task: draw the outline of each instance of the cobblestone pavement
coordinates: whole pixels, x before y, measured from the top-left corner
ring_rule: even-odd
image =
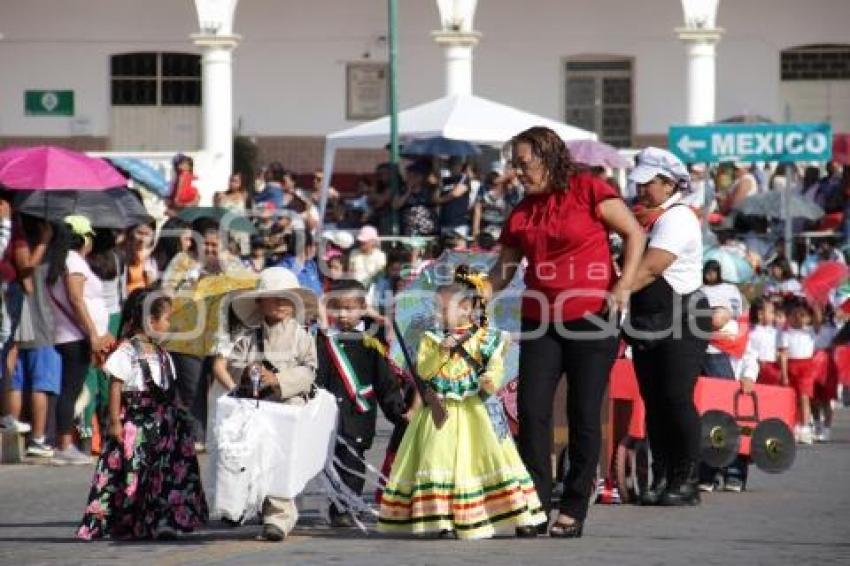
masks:
[[[104,564],[119,559],[131,564],[367,564],[371,565],[442,564],[471,566],[477,564],[601,564],[624,565],[680,564],[704,565],[721,564],[818,564],[850,564],[850,410],[838,411],[832,443],[800,448],[794,467],[786,474],[769,476],[753,468],[747,494],[710,493],[699,508],[674,509],[595,505],[591,510],[583,539],[570,541],[542,538],[532,540],[508,538],[475,542],[394,539],[352,530],[331,530],[322,519],[323,497],[308,494],[301,503],[303,518],[292,537],[280,545],[255,540],[259,527],[253,524],[230,530],[216,521],[202,531],[172,543],[115,543],[107,541],[80,544],[71,536],[84,506],[92,467],[57,468],[40,465],[0,466],[0,564]],[[369,456],[374,461],[381,459],[385,435]]]

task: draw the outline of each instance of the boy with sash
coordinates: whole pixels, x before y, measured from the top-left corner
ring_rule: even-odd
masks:
[[[330,327],[317,335],[318,366],[316,384],[336,396],[339,410],[338,434],[340,439],[335,450],[337,472],[344,483],[357,495],[361,495],[364,487],[364,453],[371,447],[375,434],[378,404],[389,421],[396,425],[406,420],[405,404],[397,381],[391,372],[385,356],[385,346],[374,334],[374,324],[366,325],[366,289],[357,280],[345,279],[334,282],[326,296]],[[332,503],[329,512],[332,527],[353,527],[353,521],[346,509],[339,509]]]

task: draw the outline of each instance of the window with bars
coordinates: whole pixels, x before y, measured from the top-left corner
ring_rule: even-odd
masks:
[[[808,80],[850,80],[850,45],[810,45],[784,50],[781,54],[781,72],[783,81]]]
[[[200,56],[188,53],[170,53],[138,52],[115,55],[111,56],[111,105],[122,106],[201,106],[201,79]]]
[[[567,60],[565,64],[566,95],[565,120],[568,124],[596,132],[601,140],[616,147],[630,147],[632,137],[632,113],[633,109],[632,64],[631,59],[615,58],[593,60],[583,59]]]

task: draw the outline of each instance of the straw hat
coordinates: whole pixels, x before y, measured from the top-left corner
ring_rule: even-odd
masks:
[[[285,297],[292,300],[296,308],[296,318],[302,321],[310,321],[318,314],[318,301],[316,295],[308,289],[301,287],[295,274],[291,271],[282,267],[272,267],[264,269],[261,273],[255,290],[241,293],[230,302],[234,312],[243,324],[250,327],[260,326],[263,318],[258,299],[265,297]]]

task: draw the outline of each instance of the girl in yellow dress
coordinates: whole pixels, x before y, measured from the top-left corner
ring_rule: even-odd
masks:
[[[430,534],[467,539],[489,538],[497,534],[524,534],[547,520],[531,480],[509,435],[496,432],[482,397],[495,394],[504,380],[504,361],[509,338],[507,333],[488,327],[483,317],[481,326],[473,324],[473,314],[477,306],[483,312],[480,277],[458,268],[456,283],[441,287],[436,291],[445,330],[424,333],[420,343],[417,358],[417,370],[420,377],[444,404],[448,417],[439,427],[426,405],[415,414],[404,436],[381,500],[378,529],[389,533]]]

